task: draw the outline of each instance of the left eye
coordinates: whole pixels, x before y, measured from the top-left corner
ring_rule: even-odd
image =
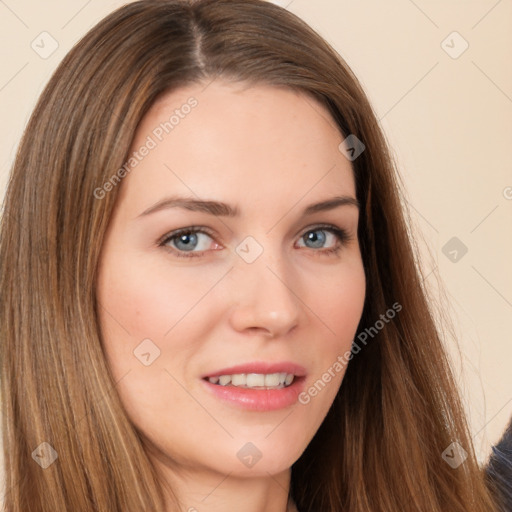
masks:
[[[329,238],[336,244],[337,241],[344,241],[346,237],[340,230],[333,228],[315,228],[308,231],[302,236],[300,240],[304,240],[312,243],[315,245],[311,248],[322,248],[323,245]],[[328,236],[325,236],[327,232]],[[320,233],[320,236],[317,235]]]
[[[211,243],[207,241],[208,237],[218,247],[222,247],[213,240],[213,235],[203,228],[190,227],[175,231],[165,236],[158,245],[168,248],[178,257],[194,257],[201,256],[201,253],[208,250]],[[325,243],[330,241],[330,247],[326,248],[322,251],[314,251],[322,253],[337,253],[349,238],[347,232],[334,226],[319,226],[308,230],[299,238],[305,242],[313,244],[308,248],[317,249],[322,249]]]

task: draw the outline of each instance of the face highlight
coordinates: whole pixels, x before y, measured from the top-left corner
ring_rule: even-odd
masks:
[[[211,388],[222,385],[218,371],[247,363],[290,364],[284,372],[270,370],[244,380],[241,372],[232,375],[229,386],[236,382],[241,390],[247,385],[280,388],[289,374],[300,373],[302,391],[311,387],[351,346],[364,305],[365,279],[357,235],[359,212],[351,163],[337,148],[343,138],[329,113],[315,100],[287,89],[261,85],[249,87],[217,81],[207,86],[197,84],[171,92],[156,102],[139,125],[133,145],[134,150],[148,144],[148,136],[155,144],[125,177],[101,253],[97,291],[102,337],[109,364],[127,414],[144,439],[155,461],[169,472],[182,475],[196,472],[257,478],[284,473],[298,459],[318,429],[330,407],[342,381],[344,371],[335,372],[327,385],[305,404],[296,400],[289,406],[270,398],[259,409],[244,407],[219,397]],[[182,115],[172,129],[155,132],[178,108]],[[198,103],[186,113],[181,107],[193,96]]]

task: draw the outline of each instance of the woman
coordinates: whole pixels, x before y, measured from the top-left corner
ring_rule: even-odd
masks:
[[[94,27],[64,59],[42,95],[27,128],[16,159],[5,201],[1,246],[3,427],[6,464],[6,510],[217,511],[243,507],[244,511],[490,511],[494,508],[475,458],[455,384],[423,290],[401,206],[395,170],[379,126],[361,86],[344,61],[302,21],[278,6],[257,0],[145,1],[127,4]]]

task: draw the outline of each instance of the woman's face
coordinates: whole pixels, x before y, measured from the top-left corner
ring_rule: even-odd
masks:
[[[266,476],[288,470],[303,452],[326,416],[340,385],[346,368],[337,361],[350,349],[363,308],[365,279],[357,236],[358,216],[354,178],[350,162],[338,148],[343,139],[329,113],[317,101],[290,90],[267,86],[246,87],[219,81],[175,90],[155,103],[139,126],[131,151],[131,167],[122,180],[120,194],[102,250],[97,291],[103,343],[126,412],[141,434],[150,452],[162,466],[176,471],[197,470],[244,476]],[[225,376],[215,384],[218,375],[234,375],[235,387]]]

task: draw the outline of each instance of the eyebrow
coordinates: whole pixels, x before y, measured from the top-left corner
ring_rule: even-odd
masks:
[[[219,201],[195,199],[186,197],[173,196],[162,199],[142,212],[137,218],[144,217],[156,212],[172,208],[182,208],[190,211],[201,212],[217,216],[228,217],[236,217],[240,216],[240,212],[239,208]],[[360,205],[359,201],[354,197],[341,195],[343,196],[336,196],[308,206],[302,211],[302,216],[311,215],[318,212],[322,212],[334,209],[343,206],[354,206],[359,209]]]

